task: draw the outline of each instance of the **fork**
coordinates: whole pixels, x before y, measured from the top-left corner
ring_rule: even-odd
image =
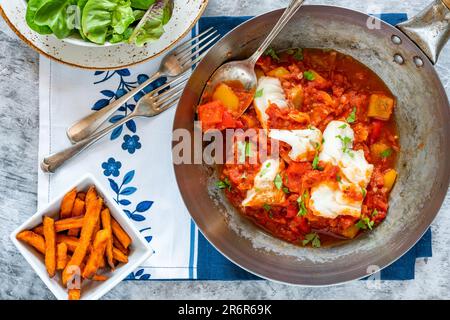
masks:
[[[151,83],[161,77],[173,78],[183,74],[200,61],[203,56],[201,55],[193,59],[197,55],[220,37],[216,30],[212,27],[181,44],[169,54],[163,58],[158,71],[147,80],[135,88],[100,110],[89,115],[80,120],[67,129],[67,135],[70,141],[74,143],[84,140],[96,131],[106,120],[110,118],[115,111]]]
[[[86,149],[116,128],[124,124],[131,119],[138,117],[153,117],[165,111],[175,104],[178,98],[180,97],[187,79],[189,78],[187,74],[185,74],[180,77],[168,82],[142,97],[137,103],[134,111],[124,118],[117,122],[103,129],[84,139],[61,151],[50,155],[44,158],[41,164],[41,169],[45,172],[54,172],[67,161],[80,153]]]

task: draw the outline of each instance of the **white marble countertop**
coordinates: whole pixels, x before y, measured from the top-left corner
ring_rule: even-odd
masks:
[[[1,241],[0,250],[0,299],[53,299],[53,296],[13,246],[8,237],[11,232],[15,228],[36,210],[37,199],[38,103],[38,55],[24,44],[6,25],[0,17],[0,232]],[[425,260],[419,260],[416,265],[416,279],[412,281],[383,281],[378,288],[368,288],[366,282],[356,281],[337,286],[325,288],[305,288],[289,286],[267,281],[237,281],[233,282],[211,281],[181,281],[123,282],[105,296],[105,299],[320,299],[429,299],[450,298],[450,194],[449,192],[439,215],[432,225],[433,237],[433,258]],[[412,16],[432,0],[377,0],[365,1],[343,0],[307,0],[307,4],[323,4],[343,6],[366,12],[405,12]],[[286,5],[288,0],[211,0],[205,15],[257,15]],[[446,88],[447,95],[450,95],[450,44],[445,47],[436,68]]]

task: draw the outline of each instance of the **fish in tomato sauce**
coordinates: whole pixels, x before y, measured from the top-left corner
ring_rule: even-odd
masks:
[[[241,163],[229,163],[219,166],[220,176],[217,186],[222,189],[229,201],[239,212],[276,237],[296,244],[317,247],[354,238],[363,232],[372,230],[386,218],[389,205],[389,196],[397,176],[395,168],[397,154],[400,150],[395,120],[393,113],[396,101],[394,96],[380,78],[371,70],[350,56],[331,50],[295,48],[278,52],[272,51],[259,59],[255,71],[258,77],[258,85],[255,93],[247,93],[238,85],[231,83],[219,84],[211,97],[203,97],[198,108],[198,117],[202,124],[202,130],[233,128],[263,130],[269,139],[276,139],[279,144],[278,158],[250,163],[247,158]],[[253,103],[243,114],[240,109],[250,98]]]

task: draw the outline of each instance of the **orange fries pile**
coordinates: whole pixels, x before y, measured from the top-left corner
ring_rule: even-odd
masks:
[[[109,278],[101,273],[109,270],[114,270],[120,262],[126,265],[132,240],[115,219],[113,219],[108,208],[104,204],[103,198],[99,197],[94,187],[90,187],[86,193],[72,190],[64,196],[60,207],[59,220],[55,220],[49,217],[45,216],[42,224],[30,230],[22,231],[17,235],[17,239],[25,242],[33,247],[45,256],[45,266],[50,277],[54,277],[57,271],[61,271],[62,284],[68,288],[68,296],[70,300],[79,300],[81,295],[81,283],[88,279],[95,281],[104,281]]]

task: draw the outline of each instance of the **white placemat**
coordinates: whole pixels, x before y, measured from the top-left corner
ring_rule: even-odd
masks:
[[[42,207],[84,173],[90,172],[109,188],[113,196],[147,239],[155,251],[153,256],[140,268],[130,275],[130,279],[192,279],[196,277],[196,229],[182,200],[177,187],[172,165],[171,152],[172,125],[175,107],[157,117],[137,119],[106,137],[62,167],[55,174],[47,175],[39,169],[38,184],[38,207]],[[161,58],[132,68],[119,71],[97,72],[72,68],[40,57],[40,100],[39,161],[49,154],[70,146],[65,130],[75,121],[101,107],[125,91],[130,90],[138,81],[142,81],[158,67]],[[121,108],[110,121],[115,121],[131,111],[136,101],[132,100],[125,108]]]

